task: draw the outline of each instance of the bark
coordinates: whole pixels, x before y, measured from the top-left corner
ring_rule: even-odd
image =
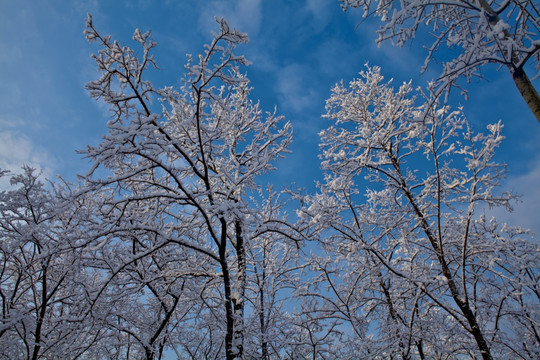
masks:
[[[246,264],[244,239],[240,220],[235,220],[236,244],[236,251],[238,267],[236,290],[233,295],[234,323],[234,331],[233,338],[237,351],[238,358],[243,358],[244,328],[244,304],[246,275]]]
[[[225,347],[227,360],[243,359],[243,350],[244,328],[243,329],[244,306],[245,272],[245,250],[241,226],[238,220],[235,223],[236,239],[235,249],[237,254],[238,267],[237,284],[233,292],[233,288],[231,274],[229,270],[226,252],[226,243],[227,239],[226,235],[227,225],[225,219],[220,219],[222,230],[221,242],[219,251],[220,263],[222,269],[225,295],[226,325]]]
[[[423,343],[421,339],[416,343],[417,347],[419,356],[421,360],[425,360],[425,357],[423,349]]]
[[[220,265],[222,270],[225,298],[224,302],[226,314],[226,325],[225,344],[226,360],[233,360],[237,357],[233,347],[234,320],[234,316],[232,304],[231,283],[230,275],[228,267],[226,251],[227,238],[226,234],[227,226],[225,219],[221,218],[220,220],[221,226],[221,241],[219,245],[219,257]]]
[[[540,123],[540,96],[527,75],[523,69],[519,68],[512,71],[512,76],[515,84],[521,95],[526,102],[532,112],[535,116],[538,122]]]

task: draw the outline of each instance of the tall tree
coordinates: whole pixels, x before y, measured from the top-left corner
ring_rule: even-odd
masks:
[[[178,93],[170,87],[158,89],[145,79],[147,68],[157,66],[150,52],[156,45],[148,34],[136,30],[133,38],[143,48],[139,58],[134,50],[98,33],[89,15],[85,32],[88,40],[98,42],[101,48],[94,58],[102,77],[86,85],[94,99],[106,101],[114,115],[108,123],[109,132],[97,147],[89,147],[83,152],[95,163],[84,179],[84,187],[79,194],[94,194],[101,203],[100,220],[92,230],[96,240],[107,252],[99,250],[95,255],[108,273],[105,283],[131,267],[130,276],[142,278],[147,290],[154,294],[165,320],[180,294],[173,290],[153,291],[147,273],[155,279],[159,277],[168,284],[189,277],[203,279],[201,300],[214,324],[206,326],[223,339],[213,343],[219,353],[223,348],[227,359],[242,358],[245,334],[244,330],[248,245],[262,221],[256,209],[251,207],[249,195],[258,190],[256,176],[273,169],[273,163],[283,155],[292,139],[291,125],[272,113],[263,114],[258,105],[249,100],[250,85],[238,67],[247,64],[245,57],[234,55],[234,49],[248,40],[246,35],[230,28],[225,19],[218,20],[220,29],[198,57],[189,57],[184,84]],[[166,249],[176,254],[179,263],[186,258],[193,271],[168,271],[167,257],[160,253]],[[265,220],[267,229],[283,225]],[[111,262],[104,253],[115,256],[120,262]],[[152,104],[152,100],[160,102],[157,106]]]
[[[537,2],[530,0],[461,0],[457,1],[421,0],[389,1],[385,0],[340,0],[344,9],[351,7],[364,9],[364,17],[373,16],[379,17],[383,23],[378,32],[379,36],[377,42],[390,40],[400,46],[415,39],[416,35],[424,26],[431,27],[429,32],[434,41],[426,46],[428,52],[423,69],[425,71],[438,52],[457,55],[448,61],[442,55],[438,60],[444,62],[443,72],[433,85],[439,91],[448,90],[452,87],[459,86],[458,79],[463,77],[469,80],[473,77],[482,77],[481,68],[487,64],[493,63],[508,69],[518,90],[536,118],[540,123],[540,95],[530,79],[538,79],[540,68],[540,9]],[[527,72],[534,73],[530,77]]]
[[[491,159],[502,138],[500,124],[488,125],[488,134],[476,134],[469,128],[459,109],[455,111],[430,99],[417,106],[410,84],[405,83],[396,90],[384,82],[379,67],[364,71],[348,87],[338,84],[327,102],[327,117],[336,123],[322,132],[322,166],[326,173],[325,181],[320,185],[320,193],[314,196],[304,209],[305,219],[321,229],[328,260],[320,259],[314,269],[320,275],[308,284],[307,294],[321,302],[317,311],[320,316],[342,320],[349,324],[355,334],[370,344],[365,357],[384,358],[396,353],[405,360],[412,357],[429,358],[439,355],[488,359],[514,357],[533,359],[539,355],[538,312],[539,253],[537,244],[527,241],[527,233],[521,229],[498,224],[483,213],[487,207],[508,207],[514,195],[496,190],[504,168]]]

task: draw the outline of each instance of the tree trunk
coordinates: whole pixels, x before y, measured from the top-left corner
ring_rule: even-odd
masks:
[[[262,271],[262,279],[259,285],[259,297],[260,295],[259,304],[259,318],[261,333],[261,350],[262,360],[268,360],[268,346],[266,329],[265,312],[265,305],[264,298],[265,294],[264,287],[266,284],[266,249],[263,250]]]
[[[401,356],[402,360],[409,360],[410,358],[408,354],[410,349],[407,346],[407,350],[400,335],[398,327],[399,325],[399,319],[395,311],[389,290],[390,286],[386,284],[382,278],[382,274],[379,272],[380,281],[378,282],[383,290],[389,311],[390,316],[393,322],[396,326],[396,337],[398,340],[398,345],[401,350]]]
[[[225,298],[224,302],[226,314],[226,325],[225,344],[226,360],[232,360],[236,359],[236,352],[233,344],[234,322],[234,315],[232,306],[231,283],[230,275],[228,267],[226,250],[227,240],[227,225],[225,219],[221,218],[220,220],[221,226],[221,237],[219,247],[219,258],[223,276],[223,282]]]
[[[238,350],[237,352],[238,358],[243,358],[244,328],[244,304],[246,275],[246,269],[245,248],[241,222],[237,219],[235,221],[236,243],[236,251],[238,267],[236,285],[232,300],[233,300],[234,312],[234,331],[233,338],[234,344]]]
[[[540,123],[540,96],[527,75],[523,69],[519,68],[512,71],[512,76],[515,84],[521,95],[526,102],[532,112],[535,116],[538,122]]]
[[[46,314],[47,306],[47,293],[48,289],[47,278],[48,260],[46,260],[47,264],[42,264],[42,278],[41,299],[41,303],[39,311],[37,315],[36,323],[36,327],[34,339],[34,345],[32,357],[32,360],[37,360],[39,352],[41,348],[41,335],[43,322]],[[41,252],[39,249],[38,252],[41,256]]]
[[[416,344],[418,351],[418,355],[419,353],[420,360],[425,360],[425,357],[423,349],[423,343],[421,338]]]
[[[536,118],[539,123],[540,121],[540,96],[527,75],[523,69],[524,63],[519,64],[519,59],[515,52],[508,54],[508,61],[512,63],[505,64],[511,73],[515,84],[518,90],[525,101]],[[486,0],[480,0],[479,2],[485,13],[486,18],[490,24],[495,25],[500,21],[499,15]],[[504,30],[504,34],[506,38],[509,38],[510,36],[507,30]],[[504,54],[501,50],[501,53],[504,58]],[[538,52],[538,47],[534,50]]]
[[[227,360],[243,359],[243,347],[244,331],[243,327],[244,313],[244,306],[245,272],[245,248],[244,246],[241,225],[239,220],[235,220],[236,242],[235,247],[238,264],[238,272],[235,286],[233,287],[226,251],[227,241],[227,224],[224,218],[220,219],[221,225],[221,242],[219,251],[220,263],[222,269],[225,295],[226,325],[225,348]]]

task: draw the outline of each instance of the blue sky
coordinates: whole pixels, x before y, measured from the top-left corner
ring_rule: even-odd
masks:
[[[151,74],[156,84],[179,86],[187,53],[198,54],[211,38],[210,31],[217,28],[213,16],[223,16],[235,27],[249,34],[250,43],[240,49],[253,64],[245,69],[253,87],[252,98],[260,100],[264,110],[272,111],[275,107],[294,127],[295,141],[290,155],[278,164],[279,170],[268,179],[282,186],[293,182],[313,190],[314,181],[320,177],[318,154],[319,131],[330,124],[320,117],[332,85],[342,80],[349,82],[367,63],[380,66],[387,79],[394,78],[396,86],[411,78],[416,86],[423,86],[438,73],[437,64],[433,64],[428,74],[418,77],[425,55],[419,40],[406,48],[395,48],[388,44],[379,48],[375,45],[377,21],[367,21],[357,26],[361,19],[361,11],[342,12],[338,0],[253,0],[157,1],[137,0],[127,1],[83,0],[17,1],[0,0],[0,168],[16,170],[24,163],[43,168],[46,176],[52,178],[59,174],[70,180],[87,169],[89,164],[75,151],[97,143],[106,130],[107,109],[88,97],[84,84],[97,76],[96,67],[90,57],[95,47],[87,43],[83,35],[86,13],[91,13],[98,30],[132,46],[131,37],[134,29],[152,30],[153,38],[159,43],[154,54],[161,70]],[[457,96],[452,98],[453,106],[463,105],[465,114],[475,129],[482,130],[487,123],[502,119],[506,140],[496,157],[508,164],[507,186],[524,195],[513,214],[498,214],[505,219],[540,231],[540,126],[519,95],[506,70],[485,69],[490,81],[470,84],[469,101]],[[535,80],[535,85],[540,89],[540,80]]]

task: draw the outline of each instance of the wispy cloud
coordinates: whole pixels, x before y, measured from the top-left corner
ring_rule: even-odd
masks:
[[[298,112],[302,111],[309,107],[314,105],[319,99],[315,90],[309,86],[310,80],[309,70],[307,66],[302,66],[298,64],[291,64],[281,69],[277,73],[277,93],[278,91],[280,101],[284,107],[292,110]]]
[[[28,165],[37,169],[43,171],[44,177],[51,178],[55,172],[56,167],[56,162],[53,156],[46,150],[34,144],[27,136],[8,130],[0,131],[0,169],[17,173],[21,171],[21,166]],[[7,179],[0,180],[0,189],[5,189],[7,185]]]
[[[337,3],[333,3],[327,0],[306,0],[305,9],[315,18],[316,22],[322,30],[328,23],[330,21],[332,12],[328,10],[330,6],[337,6]]]
[[[485,212],[487,216],[495,218],[499,224],[505,223],[510,226],[517,226],[530,230],[535,234],[535,238],[538,239],[540,235],[540,187],[537,185],[540,184],[540,156],[529,163],[530,170],[524,173],[517,175],[508,177],[501,185],[501,190],[506,191],[512,191],[519,198],[512,202],[512,211],[509,211],[505,208],[499,207],[490,209],[486,208]]]
[[[531,170],[521,175],[509,177],[506,182],[505,187],[513,190],[520,196],[520,201],[514,205],[514,211],[510,213],[499,214],[500,220],[506,222],[510,225],[520,226],[531,229],[535,233],[537,239],[540,235],[540,183],[540,158],[537,159],[531,163]]]
[[[215,30],[215,24],[210,20],[214,17],[223,17],[229,22],[231,26],[243,32],[245,32],[253,36],[258,33],[260,28],[262,15],[261,4],[261,0],[240,0],[224,1],[215,0],[207,2],[202,6],[199,21],[200,28],[204,31]]]

